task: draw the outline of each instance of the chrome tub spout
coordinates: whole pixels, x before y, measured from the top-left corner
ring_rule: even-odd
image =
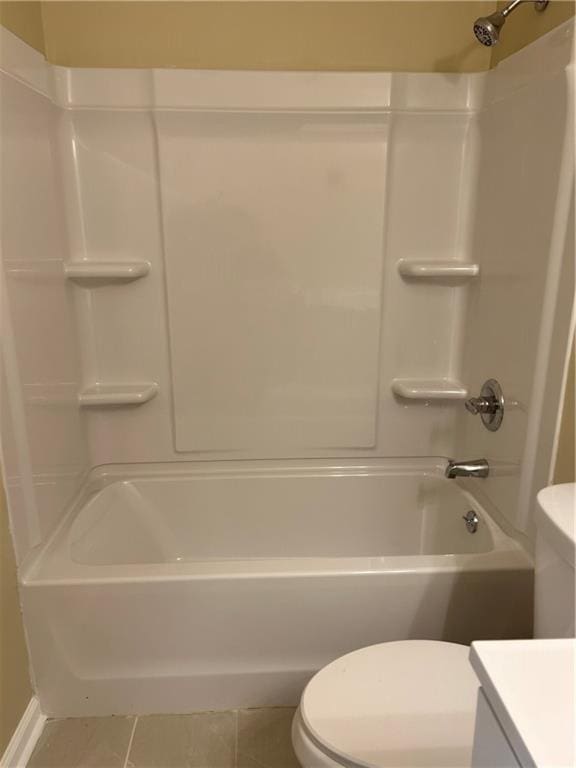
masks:
[[[489,474],[489,466],[486,459],[478,459],[474,460],[462,461],[450,460],[445,471],[445,476],[450,479],[458,477],[469,477],[486,478]]]

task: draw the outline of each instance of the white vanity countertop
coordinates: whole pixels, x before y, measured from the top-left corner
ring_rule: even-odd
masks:
[[[470,660],[490,704],[522,766],[538,768],[573,768],[576,764],[576,640],[570,639],[552,640],[480,641],[472,644]]]

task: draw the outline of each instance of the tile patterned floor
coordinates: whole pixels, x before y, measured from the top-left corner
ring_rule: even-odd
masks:
[[[28,768],[299,768],[291,744],[290,731],[294,708],[283,707],[220,712],[205,712],[188,715],[160,715],[140,717],[113,717],[48,720],[28,764]]]

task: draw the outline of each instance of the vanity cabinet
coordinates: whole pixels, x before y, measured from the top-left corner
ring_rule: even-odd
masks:
[[[490,706],[482,688],[479,688],[477,706],[472,762],[472,768],[520,768],[520,764],[506,737],[504,732]]]

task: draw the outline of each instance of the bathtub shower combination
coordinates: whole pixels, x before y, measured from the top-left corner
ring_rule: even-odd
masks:
[[[3,323],[2,436],[4,470],[35,684],[43,711],[50,715],[175,712],[297,703],[305,682],[327,662],[351,650],[387,640],[426,638],[468,643],[474,639],[530,637],[532,629],[532,506],[536,491],[551,481],[570,334],[573,299],[572,37],[568,23],[483,74],[204,72],[185,70],[70,69],[52,66],[11,34],[1,30],[2,186]],[[502,386],[505,418],[495,431],[463,407],[492,378]],[[448,460],[484,460],[476,477],[446,477]]]
[[[347,651],[381,641],[415,637],[446,638],[464,643],[480,637],[528,636],[531,630],[532,571],[530,560],[518,543],[504,533],[470,495],[444,480],[435,469],[366,467],[281,471],[236,470],[123,478],[102,474],[63,525],[28,576],[27,601],[34,623],[30,633],[37,651],[51,660],[42,680],[50,712],[62,708],[62,689],[75,699],[80,712],[138,711],[148,699],[150,710],[172,711],[236,707],[238,703],[295,704],[306,681],[326,662]],[[477,535],[468,533],[462,516],[473,508],[480,518]],[[110,678],[124,682],[111,687]]]

